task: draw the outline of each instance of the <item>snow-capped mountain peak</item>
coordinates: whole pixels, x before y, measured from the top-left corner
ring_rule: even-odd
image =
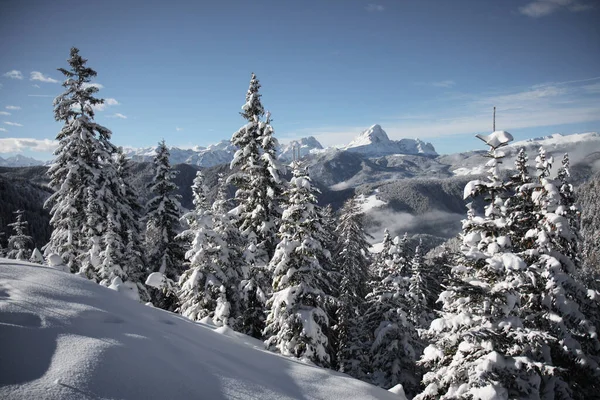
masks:
[[[386,133],[379,124],[375,124],[363,132],[352,141],[347,147],[348,148],[370,145],[375,144],[385,144],[391,141],[390,140]]]
[[[362,154],[369,157],[377,157],[394,154],[426,155],[431,156],[436,156],[438,155],[431,143],[424,142],[419,139],[412,139],[390,140],[387,134],[379,124],[375,124],[363,132],[342,149],[344,150]]]

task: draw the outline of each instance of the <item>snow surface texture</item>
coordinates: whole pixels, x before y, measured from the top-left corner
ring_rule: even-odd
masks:
[[[382,399],[399,400],[400,396],[333,371],[312,366],[262,350],[262,342],[230,330],[192,322],[180,316],[140,304],[112,290],[76,276],[30,263],[0,258],[0,398],[5,400],[16,399],[276,399]]]

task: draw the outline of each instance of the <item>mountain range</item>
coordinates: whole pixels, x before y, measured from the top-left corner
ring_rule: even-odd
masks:
[[[399,235],[404,233],[425,235],[426,247],[434,246],[456,235],[460,228],[460,221],[465,215],[463,188],[468,181],[485,172],[487,145],[473,138],[473,146],[482,149],[447,155],[437,155],[432,145],[416,139],[390,140],[379,125],[373,125],[345,146],[325,148],[312,136],[279,146],[278,154],[283,169],[292,160],[294,152],[299,153],[315,184],[321,191],[320,204],[330,204],[337,210],[350,196],[359,195],[365,200],[366,221],[374,242],[380,239],[384,228],[388,228],[392,234]],[[564,153],[569,153],[571,164],[571,180],[576,186],[584,182],[600,170],[600,133],[585,133],[569,135],[555,135],[515,142],[501,149],[506,155],[501,166],[506,171],[513,168],[515,156],[520,148],[526,148],[532,175],[536,173],[533,167],[538,148],[543,145],[549,155],[554,157],[554,170],[559,167]],[[47,183],[46,167],[0,168],[0,198],[4,199],[0,217],[0,231],[6,230],[6,224],[12,221],[12,212],[26,207],[26,216],[46,221],[48,216],[46,211],[41,211],[43,201],[49,194],[48,189],[42,190]],[[175,179],[184,208],[192,207],[190,187],[198,169],[203,169],[210,192],[209,200],[214,199],[218,173],[230,174],[229,163],[235,149],[227,140],[205,148],[171,149],[171,161],[178,172]],[[137,149],[124,149],[135,160],[133,184],[140,192],[140,203],[144,204],[148,197],[146,185],[152,178],[152,160],[155,148]],[[35,235],[36,242],[47,240],[47,230]],[[36,202],[24,207],[22,197]],[[231,197],[234,192],[233,186],[230,190]]]

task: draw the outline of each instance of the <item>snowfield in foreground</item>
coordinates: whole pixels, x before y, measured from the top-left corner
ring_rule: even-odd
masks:
[[[140,304],[116,292],[76,276],[30,263],[0,258],[0,398],[5,399],[323,399],[401,399],[397,395],[339,373],[309,365],[268,352],[254,339],[225,329],[192,322],[180,316]]]

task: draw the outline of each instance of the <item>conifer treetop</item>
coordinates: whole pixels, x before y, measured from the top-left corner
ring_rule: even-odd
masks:
[[[57,121],[68,121],[84,115],[92,119],[94,118],[94,113],[93,106],[103,104],[105,100],[94,97],[94,94],[99,90],[97,86],[90,84],[92,78],[97,75],[96,71],[86,66],[88,60],[83,58],[79,54],[79,49],[72,47],[70,51],[70,57],[67,61],[71,69],[57,68],[67,79],[63,82],[62,86],[66,88],[65,92],[55,98],[53,103],[54,107],[54,116]]]

